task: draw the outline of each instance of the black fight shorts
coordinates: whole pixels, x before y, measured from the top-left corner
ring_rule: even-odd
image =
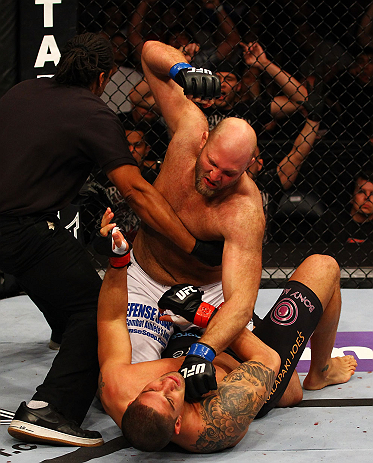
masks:
[[[287,282],[279,298],[270,311],[258,325],[254,328],[253,333],[266,344],[277,352],[281,358],[281,366],[272,389],[269,397],[255,418],[259,418],[267,414],[271,409],[275,407],[283,394],[287,386],[310,337],[314,331],[323,313],[322,304],[316,295],[310,288],[299,282],[291,280]]]

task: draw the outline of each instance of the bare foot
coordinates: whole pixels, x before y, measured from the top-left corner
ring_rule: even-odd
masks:
[[[354,373],[357,366],[357,363],[355,359],[352,355],[346,355],[348,356],[331,358],[328,364],[328,368],[323,371],[317,372],[312,372],[310,371],[304,380],[303,384],[303,388],[307,390],[318,390],[330,385],[339,384],[347,382]]]

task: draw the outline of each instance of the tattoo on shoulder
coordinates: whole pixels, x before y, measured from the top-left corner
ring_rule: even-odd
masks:
[[[274,371],[259,362],[249,361],[242,364],[228,375],[218,384],[218,390],[213,392],[201,401],[201,416],[203,424],[203,429],[196,442],[193,446],[201,453],[213,452],[233,446],[246,433],[249,426],[263,405],[269,394],[276,376]]]

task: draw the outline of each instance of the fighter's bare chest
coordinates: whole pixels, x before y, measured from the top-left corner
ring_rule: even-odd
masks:
[[[218,212],[216,208],[204,201],[202,196],[197,193],[188,196],[180,194],[175,202],[171,203],[176,214],[192,234],[195,233],[197,237],[201,234],[209,234],[217,228],[218,224]]]
[[[210,201],[196,191],[194,184],[194,177],[189,176],[185,176],[176,183],[172,185],[168,184],[159,185],[160,192],[171,205],[176,214],[187,228],[191,231],[208,232],[215,228],[219,212],[219,206],[212,201]],[[172,179],[172,176],[167,177]]]

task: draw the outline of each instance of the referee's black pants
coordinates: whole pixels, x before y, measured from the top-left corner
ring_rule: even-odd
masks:
[[[101,283],[101,279],[92,265],[86,252],[76,238],[61,225],[56,215],[47,214],[37,217],[10,217],[0,216],[0,270],[15,276],[24,290],[43,313],[46,319],[56,327],[60,324],[63,334],[61,346],[43,383],[39,385],[33,399],[45,401],[55,406],[66,418],[75,420],[80,426],[88,410],[97,390],[99,368],[97,354],[97,304]],[[51,222],[55,225],[48,225],[47,221]]]

